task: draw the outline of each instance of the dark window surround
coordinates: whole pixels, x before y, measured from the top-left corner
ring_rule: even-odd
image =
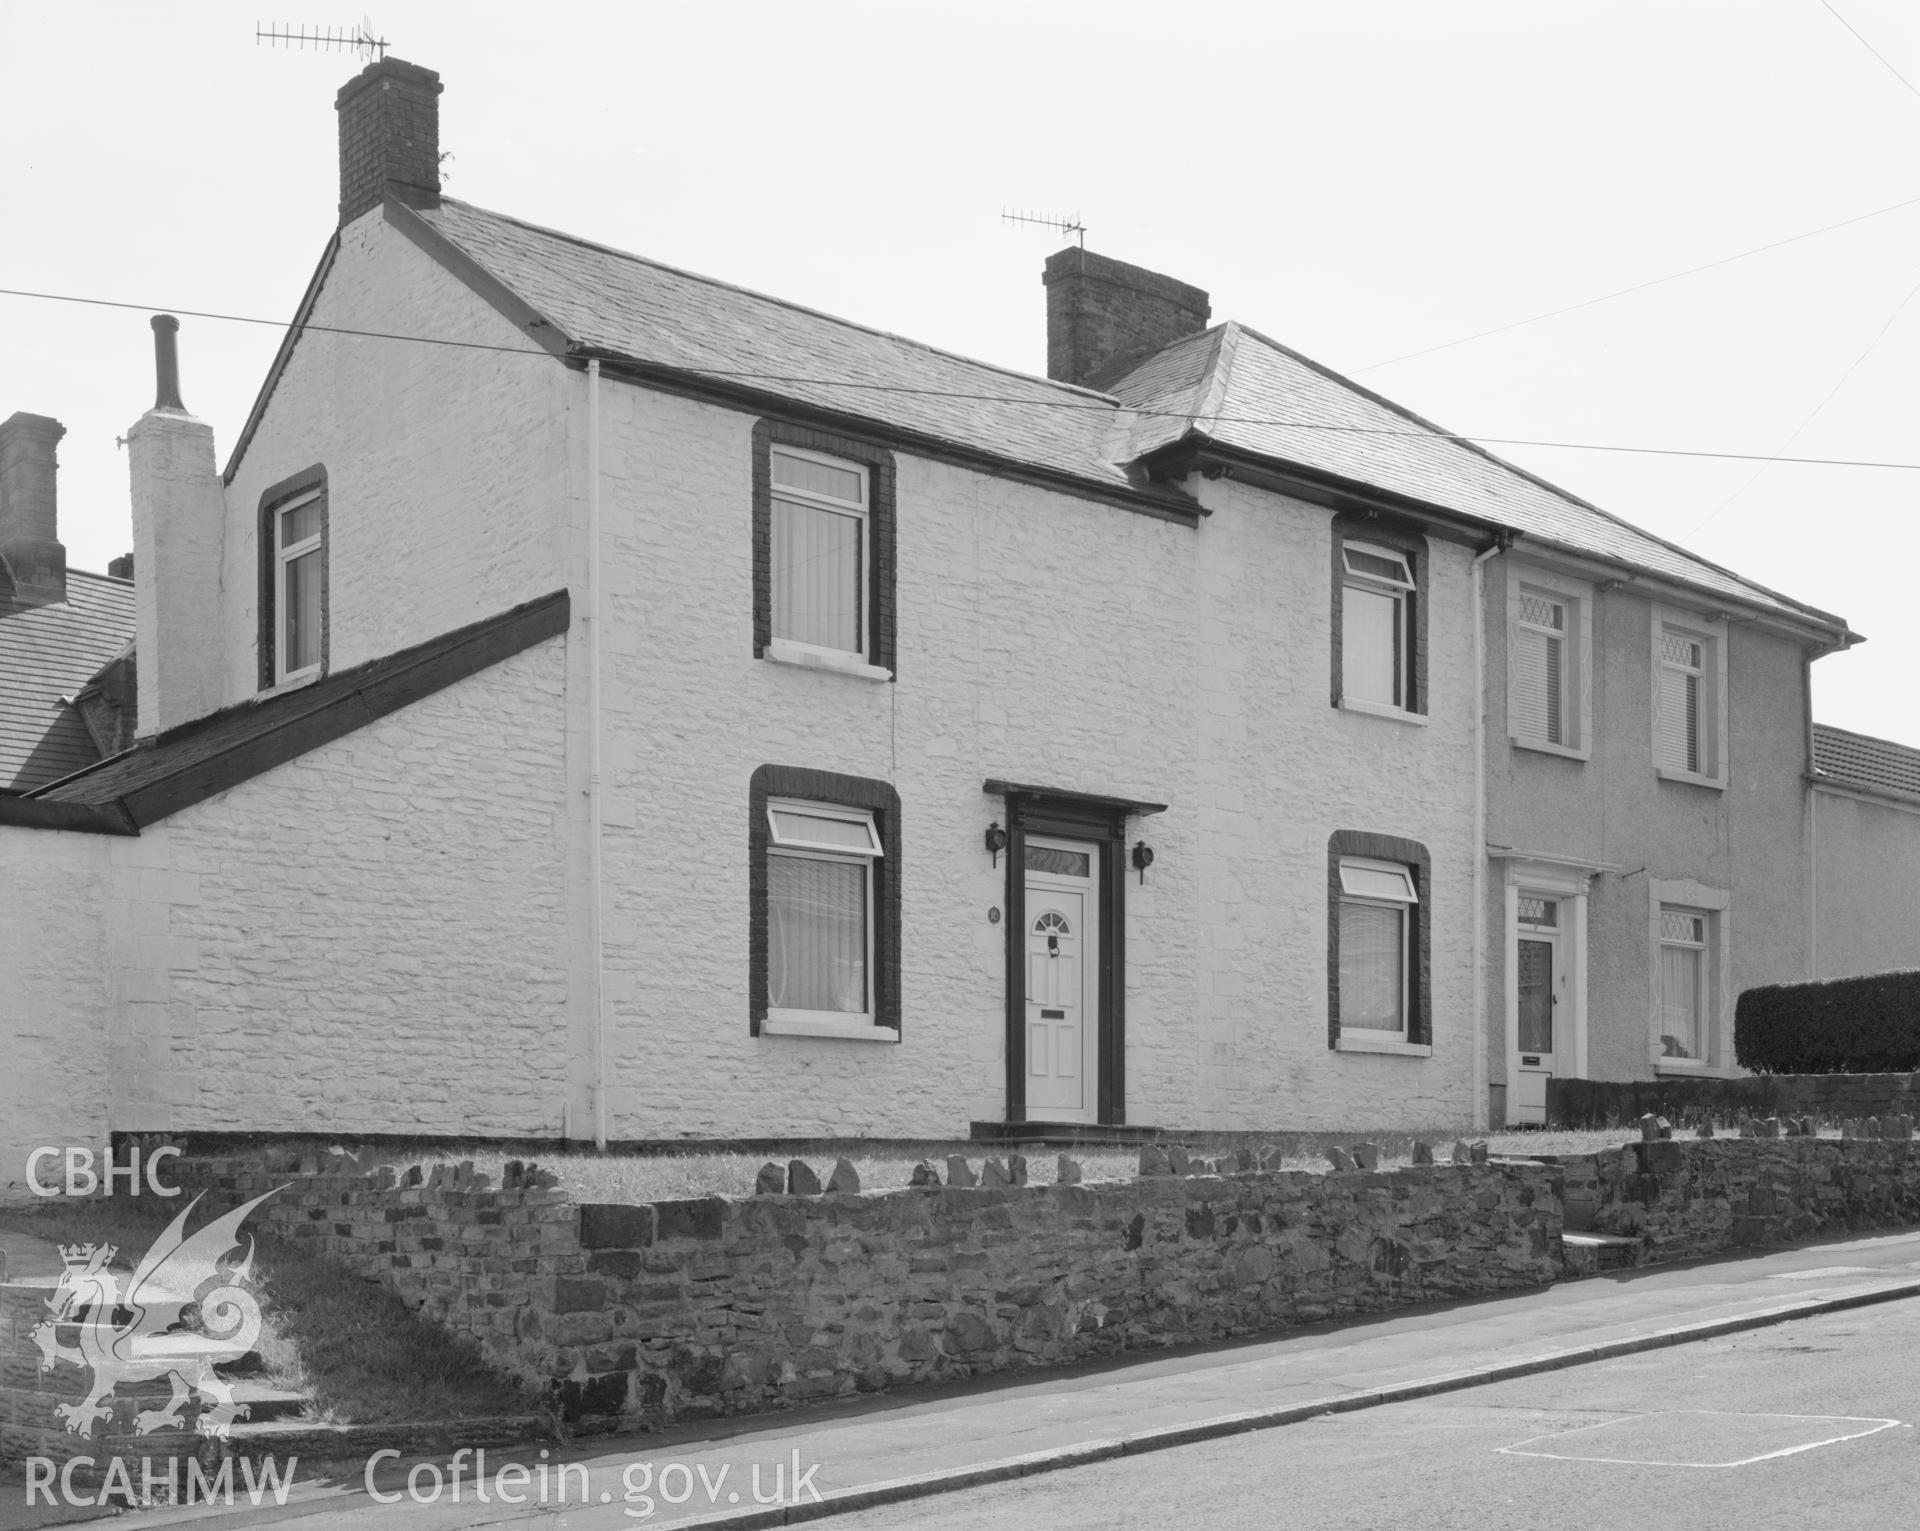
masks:
[[[1025,1080],[1025,840],[1027,833],[1096,842],[1101,849],[1097,898],[1100,910],[1098,1036],[1097,1120],[1104,1125],[1125,1124],[1125,901],[1127,869],[1126,839],[1128,814],[1159,811],[1161,804],[1137,804],[1064,792],[1052,795],[1041,789],[1012,789],[1009,783],[989,782],[986,790],[1005,792],[1009,842],[1003,855],[1005,864],[1007,1122],[1026,1123]]]
[[[768,914],[768,855],[771,838],[767,823],[767,804],[770,797],[808,800],[873,811],[883,853],[874,862],[874,951],[871,958],[875,1026],[901,1028],[901,866],[900,799],[893,786],[883,781],[808,768],[771,765],[758,766],[750,781],[749,854],[749,1033],[759,1037],[767,1011],[769,921]]]
[[[257,526],[259,545],[259,585],[258,664],[259,690],[274,687],[277,649],[276,554],[277,550],[275,514],[289,499],[318,487],[321,525],[321,676],[328,673],[330,661],[330,511],[327,470],[318,463],[270,486],[260,497]]]
[[[1330,835],[1327,856],[1328,1047],[1337,1050],[1340,1036],[1340,991],[1339,912],[1343,894],[1339,872],[1342,858],[1357,857],[1402,864],[1410,869],[1419,903],[1409,906],[1412,970],[1409,976],[1408,1043],[1432,1046],[1430,984],[1430,915],[1432,888],[1429,853],[1424,845],[1412,840],[1363,831],[1339,830]]]
[[[1339,708],[1343,699],[1343,615],[1346,574],[1342,552],[1347,540],[1380,544],[1409,554],[1415,588],[1405,598],[1411,635],[1412,673],[1405,711],[1424,715],[1427,710],[1428,649],[1426,617],[1429,557],[1426,537],[1412,524],[1367,513],[1339,513],[1332,519],[1331,681],[1331,704]]]
[[[869,566],[865,595],[868,625],[867,662],[897,675],[895,628],[896,544],[896,472],[894,455],[886,449],[860,440],[772,418],[760,418],[753,427],[753,652],[756,659],[763,657],[772,637],[771,584],[771,497],[770,450],[776,443],[855,461],[869,468],[870,502],[868,509]]]

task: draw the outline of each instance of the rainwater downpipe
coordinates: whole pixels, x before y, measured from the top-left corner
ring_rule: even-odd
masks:
[[[1472,855],[1473,941],[1472,1025],[1473,1125],[1477,1132],[1489,1127],[1487,1062],[1486,979],[1487,953],[1486,886],[1486,711],[1485,564],[1512,545],[1511,532],[1497,532],[1495,542],[1477,555],[1471,565],[1476,702],[1474,710],[1474,809]]]
[[[594,1138],[596,1149],[605,1150],[608,1140],[608,1073],[604,981],[602,842],[603,831],[601,655],[602,597],[601,526],[600,360],[591,357],[587,363],[587,568],[588,598],[587,627],[588,834],[588,918],[590,953],[589,978],[594,1050]]]

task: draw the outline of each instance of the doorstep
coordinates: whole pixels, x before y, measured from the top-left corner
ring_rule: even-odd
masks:
[[[1158,1141],[1167,1135],[1158,1127],[1074,1122],[997,1122],[975,1121],[970,1124],[970,1139],[975,1142],[998,1143],[1054,1143],[1072,1145],[1100,1145],[1129,1146]]]

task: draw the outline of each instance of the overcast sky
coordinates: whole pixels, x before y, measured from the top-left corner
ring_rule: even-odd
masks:
[[[1206,287],[1218,318],[1238,318],[1449,427],[1478,437],[1920,463],[1920,204],[1707,271],[1406,361],[1390,360],[1920,197],[1919,83],[1920,7],[1897,0],[1833,0],[1862,41],[1820,0],[1687,0],[1583,6],[1460,0],[1288,0],[1256,6],[1079,4],[483,4],[385,6],[370,18],[397,55],[440,71],[448,194],[1004,365],[1044,371],[1042,261],[1061,239],[1001,222],[1004,207],[1082,214],[1090,247]],[[334,95],[360,60],[256,45],[252,7],[0,3],[0,287],[287,321],[332,230],[337,198]],[[1920,745],[1913,471],[1743,462],[1506,444],[1494,450],[1662,536],[1850,621],[1870,642],[1816,666],[1816,717]],[[125,459],[114,442],[152,401],[151,339],[144,312],[0,296],[0,418],[18,408],[62,419],[61,530],[74,566],[95,569],[130,545]],[[223,461],[271,360],[277,328],[186,318],[181,332],[184,400],[214,427]],[[355,20],[320,9],[277,19],[314,25]]]

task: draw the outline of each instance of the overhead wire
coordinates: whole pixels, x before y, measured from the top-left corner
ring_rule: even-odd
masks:
[[[1920,89],[1897,68],[1856,28],[1827,0],[1819,0],[1825,9],[1873,55],[1908,91],[1920,98]]]
[[[1772,456],[1718,505],[1690,529],[1673,540],[1683,545],[1703,531],[1760,479],[1839,394],[1854,374],[1868,359],[1916,296],[1920,296],[1920,282],[1916,282],[1899,302],[1869,343],[1855,358],[1829,390],[1785,440],[1778,455]]]
[[[1775,454],[1506,437],[1412,425],[1406,428],[1351,425],[1338,422],[1209,414],[1210,423],[1371,437],[1454,441],[1459,443],[1811,466],[1920,471],[1920,462],[1822,457],[1789,457]],[[892,383],[672,363],[662,365],[680,374],[727,381],[799,385],[911,397],[921,397],[1104,414],[1119,410],[1150,418],[1189,418],[1191,411],[951,389],[921,388]],[[298,323],[180,307],[1,287],[1,296],[178,315],[291,330],[553,359],[557,354],[546,349],[310,323]]]
[[[1718,268],[1920,204],[1919,196],[1711,261],[1430,346],[1355,368],[1355,376],[1432,354],[1594,306]]]

